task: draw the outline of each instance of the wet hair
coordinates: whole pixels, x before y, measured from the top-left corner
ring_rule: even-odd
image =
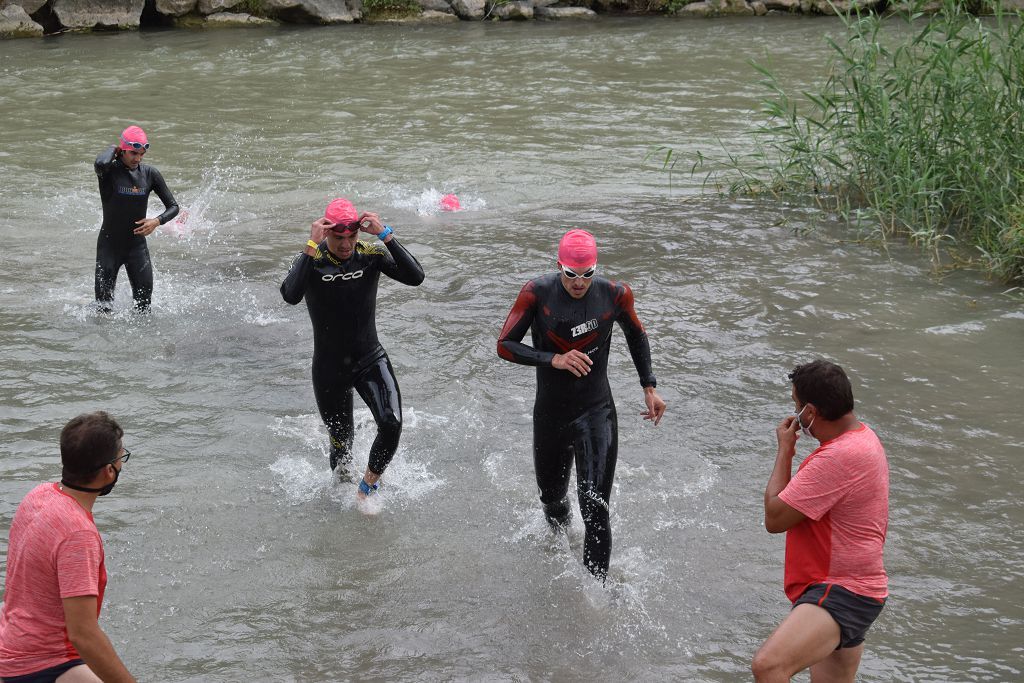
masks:
[[[833,421],[852,411],[854,407],[854,402],[851,384],[843,368],[836,364],[819,358],[809,363],[796,366],[788,376],[793,385],[798,400],[801,404],[812,403],[824,419]]]
[[[62,479],[71,483],[86,484],[95,478],[97,471],[117,457],[120,447],[123,430],[111,415],[102,411],[78,415],[64,426],[60,436],[60,446],[62,466]]]

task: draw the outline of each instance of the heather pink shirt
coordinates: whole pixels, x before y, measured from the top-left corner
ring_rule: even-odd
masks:
[[[797,472],[778,497],[808,518],[786,531],[785,591],[791,601],[795,601],[812,583],[834,583],[860,595],[880,599],[888,595],[886,574],[883,563],[883,548],[887,530],[889,477],[885,452],[875,433],[863,423],[858,427],[822,444],[801,463]]]
[[[36,672],[79,657],[67,635],[62,598],[97,595],[97,608],[101,605],[107,579],[102,541],[91,515],[74,499],[60,490],[56,483],[40,484],[27,494],[17,509],[11,526],[4,599],[0,617],[0,676],[9,677]]]

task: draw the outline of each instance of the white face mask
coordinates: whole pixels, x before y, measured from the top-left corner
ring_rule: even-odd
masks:
[[[814,417],[808,425],[804,425],[801,419],[802,414],[809,404],[805,404],[805,406],[800,411],[795,413],[797,420],[801,430],[805,435],[809,437],[813,437],[813,436],[810,430],[814,422]]]

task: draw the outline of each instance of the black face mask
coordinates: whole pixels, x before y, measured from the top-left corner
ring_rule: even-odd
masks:
[[[79,491],[93,493],[98,493],[99,496],[106,496],[112,491],[118,481],[120,470],[115,467],[115,477],[114,481],[100,488],[95,488],[85,487],[69,483],[62,478],[61,483],[65,487]]]

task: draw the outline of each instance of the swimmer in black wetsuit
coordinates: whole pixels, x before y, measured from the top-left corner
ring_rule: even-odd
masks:
[[[397,449],[402,427],[401,397],[392,366],[378,339],[375,322],[376,296],[380,272],[406,285],[417,286],[424,280],[424,273],[419,263],[394,237],[392,229],[382,223],[376,212],[357,213],[350,201],[337,198],[328,205],[325,216],[312,224],[311,236],[303,253],[296,258],[281,287],[283,299],[293,305],[305,298],[314,331],[312,374],[315,396],[321,416],[330,433],[332,470],[351,462],[354,436],[352,389],[356,390],[370,409],[378,430],[357,496],[362,502],[377,491],[378,481]],[[360,242],[357,237],[360,230],[383,239],[383,247]]]
[[[546,518],[556,528],[568,525],[571,508],[566,496],[573,460],[576,466],[578,499],[585,528],[584,565],[602,581],[607,577],[611,548],[609,503],[617,457],[617,415],[607,376],[607,365],[614,322],[622,328],[644,392],[646,407],[643,416],[658,425],[667,405],[657,394],[647,336],[634,310],[632,291],[627,284],[596,277],[597,251],[593,236],[584,230],[571,230],[561,238],[558,256],[559,272],[538,277],[524,285],[503,327],[497,345],[498,356],[515,363],[537,366],[537,389],[534,410],[533,450],[536,477]],[[533,346],[520,343],[529,328]]]
[[[124,265],[131,284],[136,308],[141,311],[149,310],[153,286],[153,270],[145,237],[178,214],[179,208],[158,169],[140,162],[150,146],[145,132],[137,126],[130,126],[121,133],[119,145],[112,145],[95,159],[94,166],[98,179],[103,211],[103,221],[97,243],[95,282],[95,294],[99,310],[106,312],[111,310],[118,271]],[[165,211],[155,218],[146,218],[149,193],[155,191],[165,206]]]

